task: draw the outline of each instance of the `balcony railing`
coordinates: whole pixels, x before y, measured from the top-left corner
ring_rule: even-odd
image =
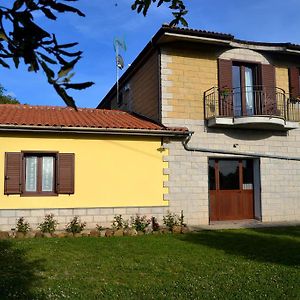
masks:
[[[231,89],[221,89],[217,87],[214,87],[208,90],[204,94],[204,109],[205,119],[209,119],[215,117],[241,117],[262,116],[266,116],[282,118],[286,121],[291,121],[300,122],[300,101],[293,98],[282,89],[276,87],[252,86],[246,87]]]

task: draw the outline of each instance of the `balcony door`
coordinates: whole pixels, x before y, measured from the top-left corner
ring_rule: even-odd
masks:
[[[254,91],[257,79],[256,72],[257,69],[255,65],[245,64],[236,64],[238,63],[232,65],[232,76],[233,98],[233,112],[235,117],[246,116],[251,116],[255,114],[255,91]]]

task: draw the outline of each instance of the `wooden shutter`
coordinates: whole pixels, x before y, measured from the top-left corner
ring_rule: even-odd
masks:
[[[261,64],[261,81],[263,88],[264,96],[263,113],[267,114],[268,115],[277,115],[281,112],[277,112],[276,90],[275,68],[273,65],[267,64]]]
[[[233,116],[233,108],[232,87],[232,62],[231,60],[227,60],[219,59],[218,62],[218,84],[220,93],[219,96],[220,101],[219,102],[219,107],[220,115],[225,116]],[[225,90],[229,90],[229,94],[225,96],[222,92]]]
[[[22,153],[9,152],[5,154],[5,171],[4,190],[4,194],[8,195],[11,194],[21,194],[22,186],[21,187],[22,171]]]
[[[72,153],[59,153],[58,155],[57,170],[57,193],[62,194],[74,194],[74,154]]]
[[[295,67],[290,67],[289,70],[289,85],[290,91],[292,98],[296,98],[300,96],[300,90],[299,73],[299,68]]]

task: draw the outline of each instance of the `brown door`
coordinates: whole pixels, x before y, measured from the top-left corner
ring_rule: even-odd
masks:
[[[210,221],[235,220],[250,219],[254,218],[254,204],[253,181],[253,161],[246,159],[233,160],[231,159],[209,159],[209,185],[210,207]]]

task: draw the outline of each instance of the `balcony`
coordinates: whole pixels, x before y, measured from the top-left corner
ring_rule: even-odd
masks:
[[[204,113],[208,128],[209,127],[245,128],[250,129],[277,130],[287,130],[299,128],[300,114],[300,103],[299,99],[294,99],[282,89],[275,87],[270,88],[262,86],[248,86],[235,89],[213,87],[204,93]]]

